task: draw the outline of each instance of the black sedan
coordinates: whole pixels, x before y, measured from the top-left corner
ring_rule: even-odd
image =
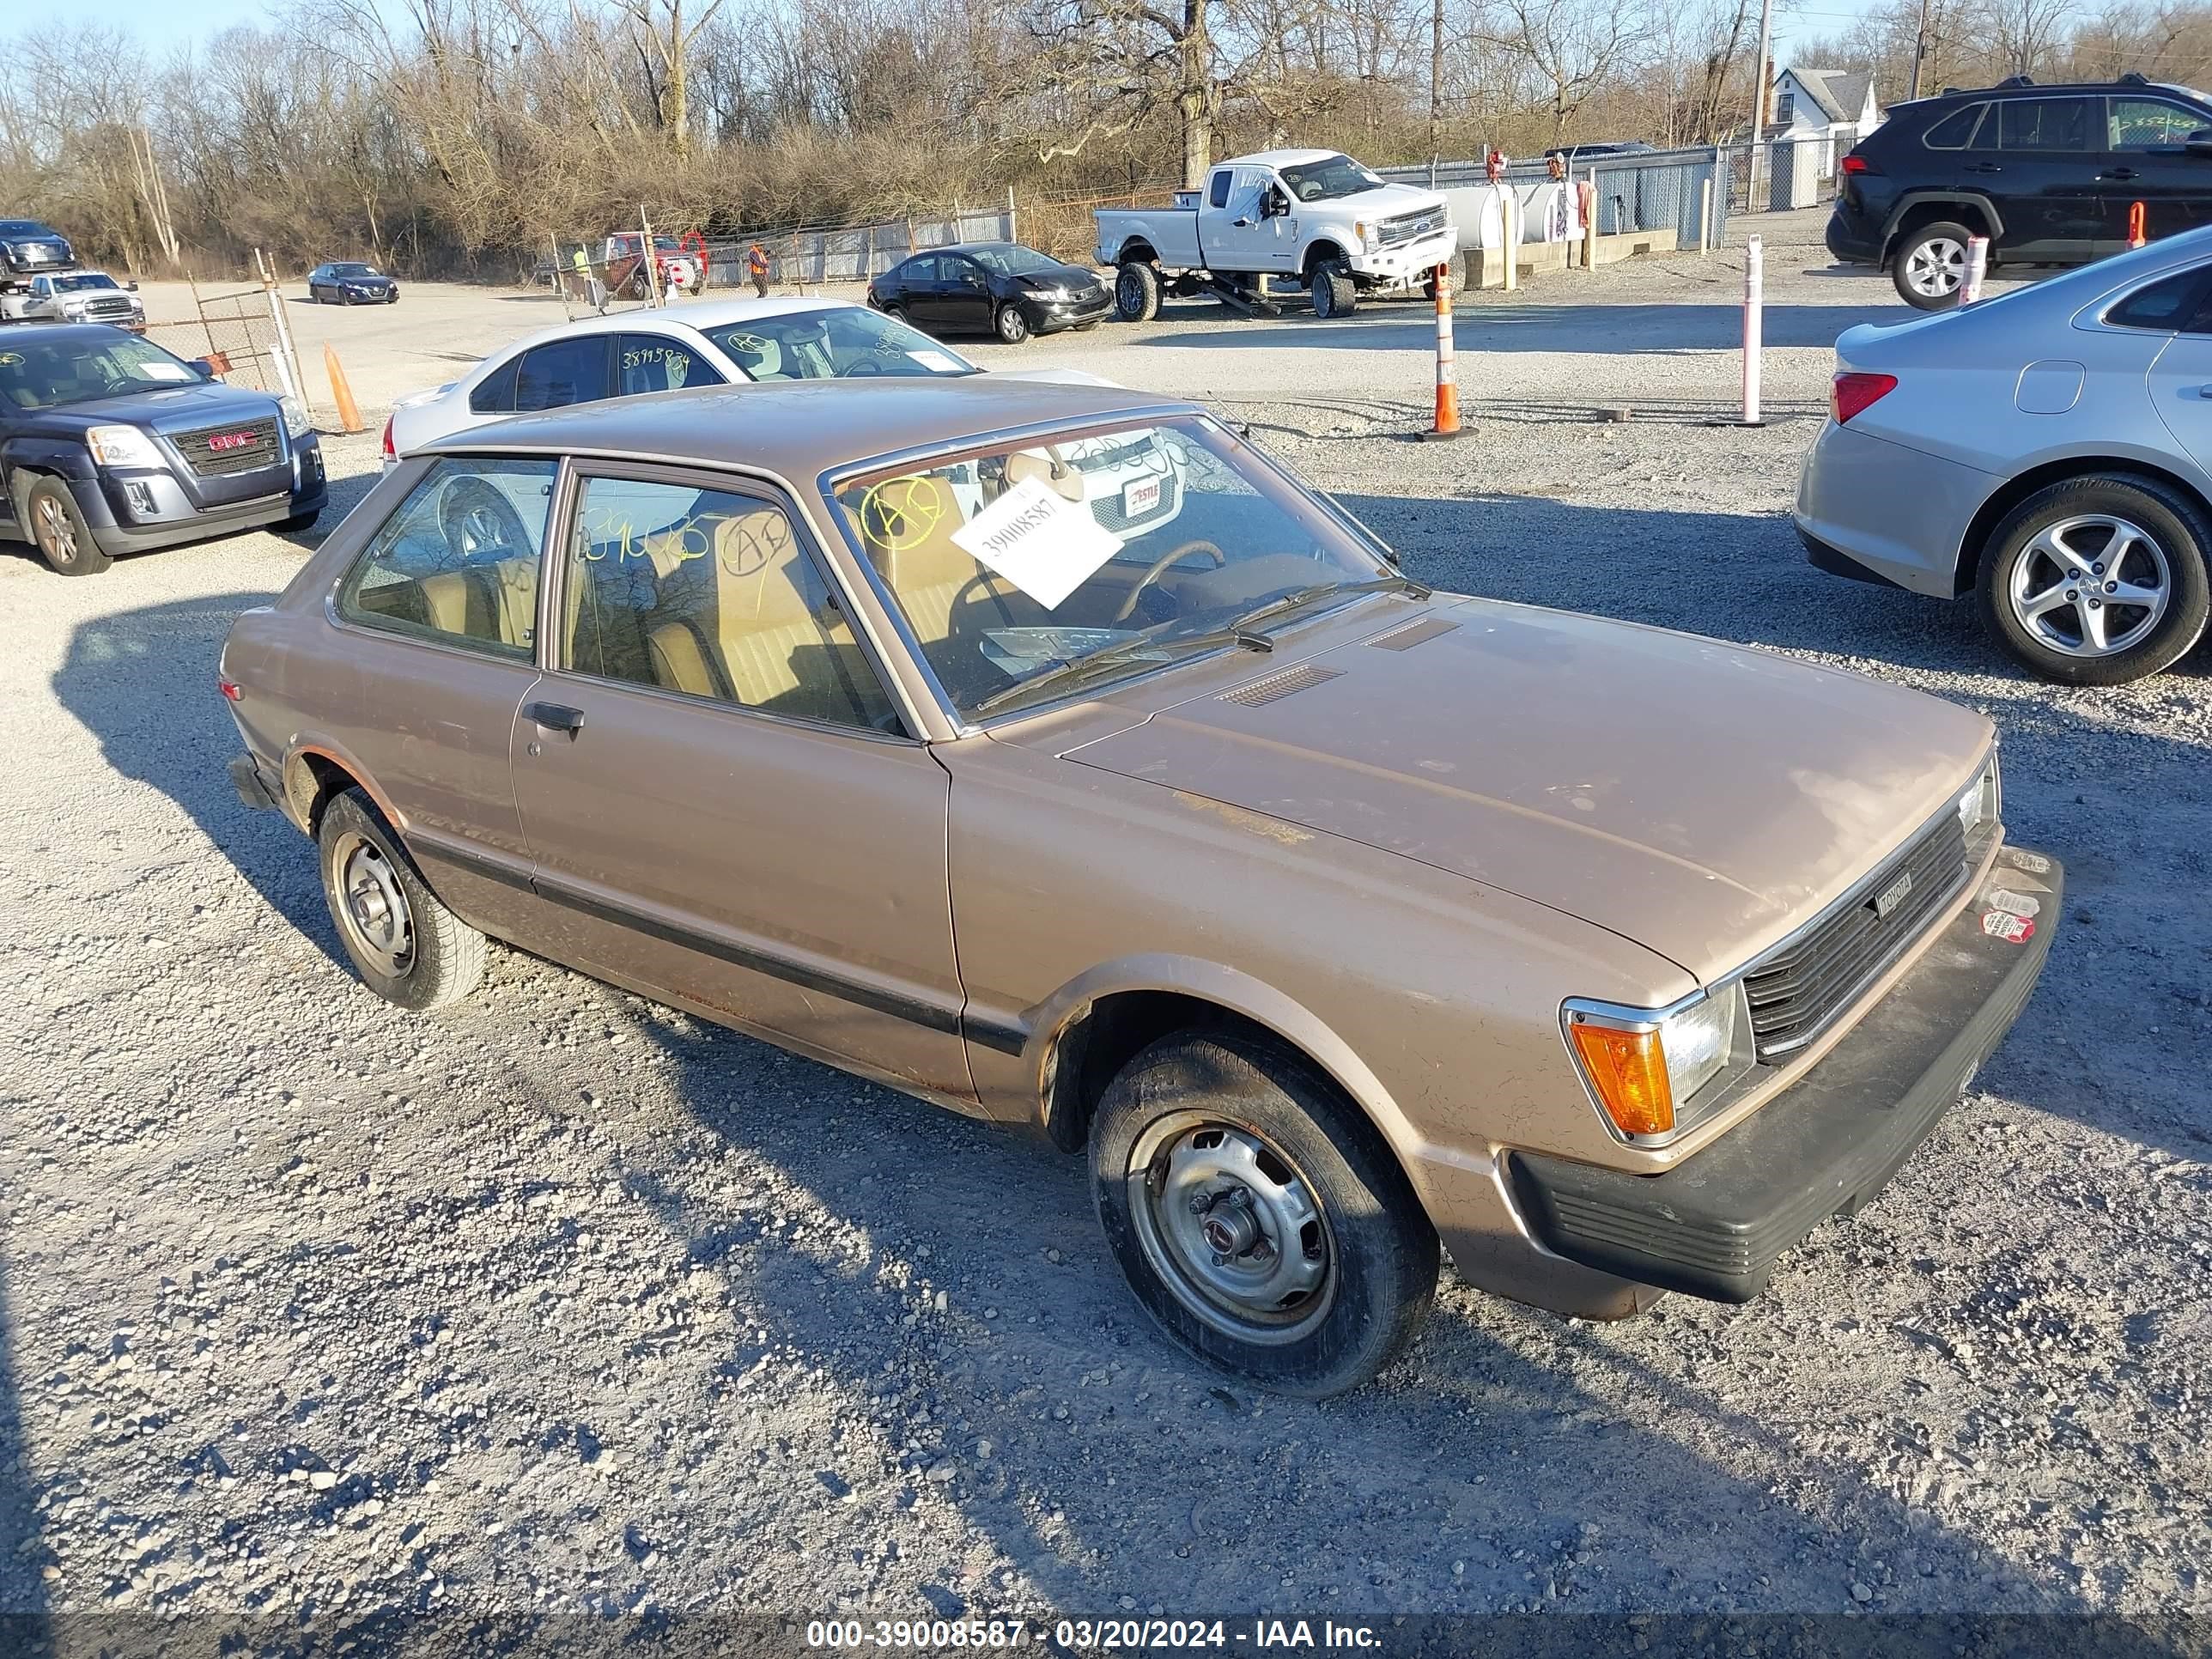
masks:
[[[325,505],[326,479],[316,433],[297,402],[216,381],[205,361],[184,362],[153,342],[103,325],[56,324],[7,331],[0,339],[0,457],[13,467],[9,489],[0,494],[0,537],[31,542],[59,574],[79,576],[106,570],[113,556],[269,526],[291,532],[312,524]]]
[[[318,303],[361,304],[396,302],[399,294],[397,283],[366,263],[335,262],[318,266],[308,275],[307,284],[310,301]]]
[[[1032,334],[1094,326],[1113,309],[1111,294],[1091,270],[1055,260],[1036,250],[1012,243],[963,244],[914,255],[871,283],[866,300],[872,307],[936,334],[959,332],[993,334],[1006,343],[1020,343]]]

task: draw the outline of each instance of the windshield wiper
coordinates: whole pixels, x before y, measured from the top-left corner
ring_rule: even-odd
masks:
[[[1389,574],[1362,581],[1321,583],[1281,595],[1238,616],[1228,626],[1232,629],[1250,630],[1262,621],[1278,619],[1325,599],[1384,591],[1400,591],[1418,600],[1428,598],[1431,589],[1400,574]]]
[[[1070,684],[1135,662],[1170,664],[1189,651],[1233,641],[1258,652],[1272,651],[1273,641],[1244,627],[1240,621],[1211,629],[1164,640],[1149,635],[1114,642],[1067,659],[992,695],[975,706],[970,714],[981,716],[1045,686]]]

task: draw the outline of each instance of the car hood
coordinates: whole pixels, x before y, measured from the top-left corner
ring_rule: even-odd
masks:
[[[82,428],[105,422],[128,422],[165,432],[196,430],[228,420],[244,422],[281,417],[277,400],[268,393],[211,382],[196,382],[35,411],[41,425],[60,424]]]
[[[1292,211],[1352,208],[1362,215],[1387,219],[1407,213],[1432,209],[1442,214],[1446,200],[1437,192],[1421,187],[1387,183],[1378,187],[1322,202],[1294,203]]]
[[[1187,701],[1067,752],[1070,760],[1397,854],[1517,895],[1626,936],[1709,982],[1808,920],[1957,797],[1994,738],[1982,715],[1929,696],[1759,651],[1650,628],[1494,602],[1437,599],[1415,620],[1291,665],[1304,684],[1255,702],[1247,688]],[[1255,664],[1251,683],[1287,672],[1280,656]]]

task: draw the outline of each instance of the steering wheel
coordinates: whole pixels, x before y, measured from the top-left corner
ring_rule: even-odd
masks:
[[[880,376],[884,372],[881,365],[872,357],[863,357],[856,360],[842,371],[842,378],[870,377]]]
[[[515,507],[497,489],[478,478],[459,478],[445,492],[439,507],[438,526],[451,553],[462,563],[471,563],[489,552],[502,551],[510,556],[529,552],[528,535]]]
[[[1110,619],[1115,625],[1124,623],[1133,615],[1142,592],[1169,568],[1185,557],[1201,553],[1209,556],[1213,568],[1219,568],[1225,563],[1225,556],[1218,546],[1207,540],[1196,538],[1180,544],[1155,562],[1143,574]]]

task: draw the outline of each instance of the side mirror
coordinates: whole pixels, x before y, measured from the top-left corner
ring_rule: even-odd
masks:
[[[2212,129],[2199,129],[2191,132],[2185,142],[2185,153],[2197,157],[2212,157]]]
[[[135,293],[139,290],[139,283],[135,278],[126,283],[126,288],[128,291]]]

